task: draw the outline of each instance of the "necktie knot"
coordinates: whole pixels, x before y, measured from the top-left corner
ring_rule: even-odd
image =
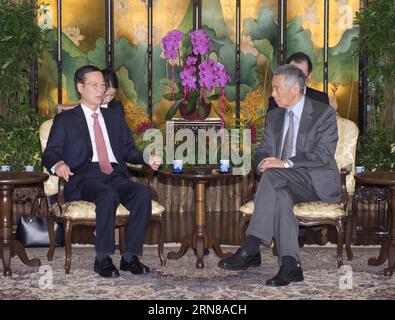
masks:
[[[92,114],[92,116],[95,120],[96,119],[98,118],[98,114],[96,112]]]

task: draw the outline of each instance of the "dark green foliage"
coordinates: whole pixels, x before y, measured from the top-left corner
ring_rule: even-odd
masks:
[[[371,128],[364,132],[364,134],[359,138],[357,150],[357,165],[364,166],[366,171],[388,171],[395,170],[395,128],[383,128],[379,129]]]
[[[12,170],[22,170],[25,165],[34,165],[37,171],[41,166],[41,153],[38,135],[38,129],[43,117],[33,108],[29,106],[30,90],[30,64],[43,53],[47,45],[45,38],[47,33],[40,29],[34,21],[35,13],[35,7],[27,1],[17,4],[7,0],[0,0],[0,94],[2,106],[5,110],[6,117],[0,117],[0,165],[11,165]]]

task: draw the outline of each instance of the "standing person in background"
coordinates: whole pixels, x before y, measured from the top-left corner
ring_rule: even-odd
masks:
[[[112,110],[118,110],[124,113],[124,108],[123,104],[119,101],[115,99],[116,94],[117,90],[119,87],[118,80],[116,74],[113,70],[109,69],[103,69],[102,72],[107,87],[101,106],[103,108],[108,108]]]

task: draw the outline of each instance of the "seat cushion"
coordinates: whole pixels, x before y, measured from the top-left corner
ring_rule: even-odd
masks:
[[[319,219],[329,219],[333,220],[345,215],[345,211],[340,205],[336,204],[332,204],[320,201],[315,202],[301,203],[294,205],[294,213],[296,217],[304,218]]]
[[[69,202],[63,216],[63,218],[74,220],[81,219],[96,219],[95,207],[94,203],[80,200],[81,201],[77,201]],[[155,201],[152,201],[152,214],[158,215],[165,211],[165,208]],[[121,204],[117,207],[116,216],[129,216],[129,211]],[[60,217],[60,211],[58,205],[52,205],[52,210],[55,215]]]
[[[336,219],[346,214],[341,206],[337,204],[332,204],[324,202],[318,201],[316,202],[302,203],[294,205],[294,213],[296,217],[304,218],[321,219]],[[240,212],[245,214],[252,215],[254,208],[254,201],[249,201],[239,208]]]
[[[67,203],[67,207],[62,217],[68,219],[74,220],[83,219],[95,219],[96,217],[95,208],[95,204],[91,202],[85,201],[79,200],[81,201],[74,201]],[[121,204],[117,207],[116,216],[129,216],[129,211]],[[53,212],[56,216],[61,217],[59,208],[57,204],[53,204],[52,207]]]

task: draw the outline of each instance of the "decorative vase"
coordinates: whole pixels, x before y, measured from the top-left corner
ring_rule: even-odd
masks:
[[[188,108],[189,102],[184,102],[179,108],[180,113],[183,119],[188,120],[194,121],[205,120],[208,116],[210,114],[211,108],[211,103],[204,104],[203,109],[204,107],[204,114],[200,114],[199,109],[197,106],[194,111],[192,113],[188,113],[188,109],[190,110],[189,106]]]

